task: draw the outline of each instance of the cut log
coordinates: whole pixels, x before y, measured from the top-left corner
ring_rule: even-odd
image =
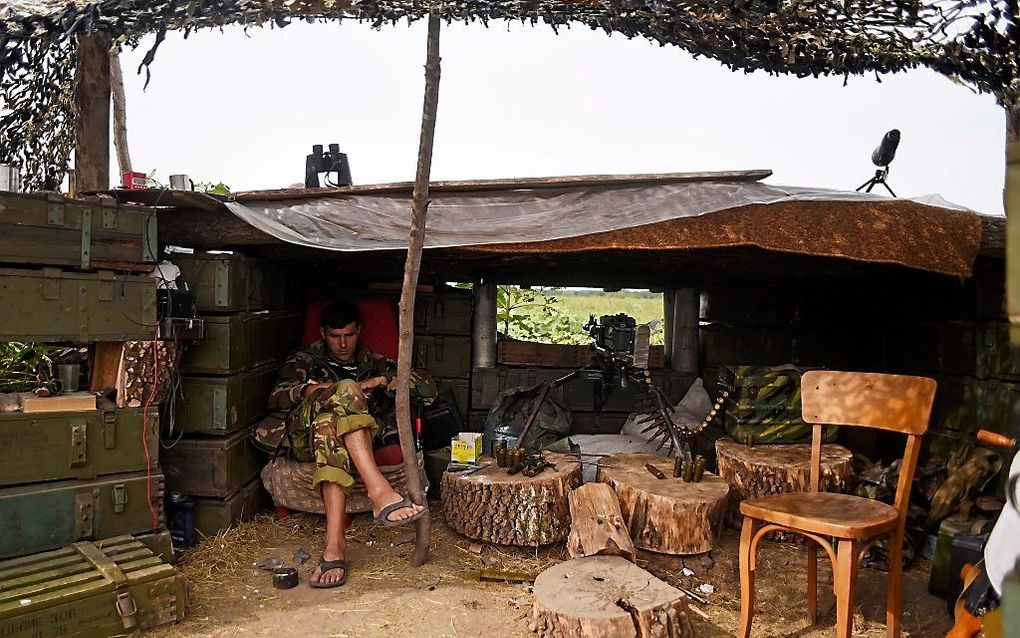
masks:
[[[546,453],[546,458],[557,467],[546,470],[534,477],[527,477],[522,474],[508,475],[506,469],[497,467],[494,460],[486,457],[480,460],[480,470],[443,474],[441,485],[444,513],[447,524],[458,533],[475,540],[505,545],[535,547],[564,540],[570,527],[568,493],[581,484],[581,464],[569,455]]]
[[[681,592],[621,557],[611,556],[596,556],[572,560],[557,564],[539,575],[534,584],[534,600],[532,614],[534,630],[542,637],[613,638],[684,638],[694,636],[689,619],[686,599]]]
[[[761,445],[747,446],[729,439],[719,439],[716,443],[717,458],[719,473],[731,487],[732,498],[727,521],[738,528],[742,518],[739,512],[739,502],[745,499],[762,497],[782,493],[807,491],[810,486],[811,443],[780,445]],[[847,493],[851,491],[854,481],[852,453],[844,447],[836,444],[822,445],[821,458],[820,491]],[[781,533],[768,536],[774,540],[802,540],[799,535]]]
[[[672,477],[673,461],[656,455],[641,453],[624,453],[604,457],[599,465],[598,480],[609,485],[616,493],[631,537],[637,547],[664,554],[695,554],[710,551],[715,545],[727,506],[729,488],[726,482],[714,474],[706,472],[700,482],[686,482]],[[658,480],[645,466],[651,465],[662,471],[668,478]]]
[[[568,553],[573,558],[598,555],[622,556],[628,560],[633,560],[635,549],[624,521],[617,496],[609,486],[601,483],[588,483],[568,494],[571,523],[567,544]]]

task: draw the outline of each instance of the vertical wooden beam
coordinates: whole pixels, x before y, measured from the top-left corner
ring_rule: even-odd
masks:
[[[111,91],[113,111],[113,139],[118,161],[118,169],[121,174],[132,171],[132,167],[127,138],[126,102],[122,70],[119,53],[115,48],[109,51],[111,79]]]
[[[1004,201],[1007,218],[1007,307],[1012,325],[1011,340],[1014,346],[1020,347],[1020,106],[1007,110],[1006,171]]]
[[[412,201],[412,214],[410,236],[400,300],[398,366],[396,400],[396,416],[409,496],[416,503],[427,507],[413,436],[411,431],[410,390],[411,361],[413,352],[414,308],[425,234],[426,217],[429,200],[429,186],[440,77],[439,37],[441,23],[436,13],[429,17],[425,92],[417,169]],[[411,562],[412,566],[420,566],[427,560],[429,546],[430,518],[427,514],[416,521],[416,540]]]
[[[74,97],[75,125],[75,176],[78,191],[94,191],[109,189],[110,139],[110,39],[103,34],[77,35],[78,65],[75,76]]]

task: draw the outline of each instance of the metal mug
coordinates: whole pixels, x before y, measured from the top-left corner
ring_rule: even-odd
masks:
[[[0,164],[0,191],[21,192],[21,178],[19,169],[8,165]]]
[[[195,190],[195,186],[194,181],[190,179],[188,175],[184,174],[178,174],[176,175],[170,175],[170,189],[174,190],[191,191]]]
[[[64,392],[74,392],[78,390],[80,386],[80,364],[75,363],[73,364],[58,364],[58,374]]]

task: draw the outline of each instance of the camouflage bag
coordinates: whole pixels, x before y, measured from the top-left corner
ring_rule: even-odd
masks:
[[[483,440],[486,450],[490,449],[491,441],[496,438],[516,438],[520,436],[528,417],[539,399],[543,385],[539,385],[529,388],[512,388],[500,393],[494,406],[487,415],[484,427]],[[572,422],[572,415],[569,409],[551,396],[546,396],[524,442],[524,446],[530,449],[543,449],[569,435]]]
[[[789,365],[775,367],[755,366],[724,366],[720,373],[720,389],[729,391],[723,404],[723,423],[728,434],[736,441],[747,444],[786,444],[810,442],[812,434],[812,426],[803,420],[801,402],[801,375],[808,370]],[[823,442],[834,442],[838,434],[837,427],[825,428]]]

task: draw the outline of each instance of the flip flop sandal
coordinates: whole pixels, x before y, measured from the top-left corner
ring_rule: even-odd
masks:
[[[388,520],[389,515],[395,511],[404,508],[413,507],[414,503],[408,498],[404,498],[403,500],[386,506],[374,517],[376,522],[388,527],[395,527],[404,525],[414,521],[426,514],[428,510],[424,508],[416,514],[408,518],[397,520]]]
[[[309,581],[309,585],[313,588],[332,588],[341,586],[346,583],[348,575],[348,564],[345,559],[335,560],[328,560],[322,559],[318,565],[320,572],[319,577],[320,581]],[[336,581],[327,583],[320,582],[323,576],[329,571],[336,569],[343,569],[344,572],[343,577]]]

